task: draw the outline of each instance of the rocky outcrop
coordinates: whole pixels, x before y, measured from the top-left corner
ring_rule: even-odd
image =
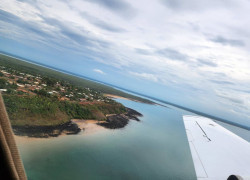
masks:
[[[24,136],[41,138],[56,137],[62,134],[66,134],[68,135],[72,134],[76,134],[80,132],[81,130],[76,124],[70,121],[68,122],[60,125],[54,126],[12,126],[15,135]]]
[[[130,119],[131,120],[141,121],[137,118],[142,116],[142,114],[130,108],[125,108],[127,109],[127,113],[121,114],[119,114],[108,116],[106,122],[99,123],[97,124],[107,128],[112,129],[117,129],[125,127],[128,123]]]

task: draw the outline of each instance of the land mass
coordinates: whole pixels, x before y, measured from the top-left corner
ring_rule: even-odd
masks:
[[[57,137],[61,135],[67,135],[78,134],[81,130],[85,131],[85,128],[80,125],[82,123],[88,123],[89,120],[79,119],[75,120],[71,120],[68,122],[59,125],[45,126],[40,126],[18,125],[13,125],[12,127],[15,134],[16,135],[21,136],[25,136],[38,138],[42,138]],[[143,115],[133,109],[127,108],[127,112],[122,114],[117,114],[109,115],[106,120],[101,121],[95,120],[90,120],[93,122],[90,122],[95,124],[101,126],[107,129],[119,129],[124,127],[128,124],[129,120],[132,120],[141,121],[137,118],[142,116]]]
[[[36,65],[30,64],[26,62],[22,62],[4,55],[0,55],[0,91],[2,92],[7,112],[8,112],[15,135],[23,135],[31,137],[55,137],[64,134],[77,134],[82,130],[70,119],[89,119],[98,120],[97,124],[106,128],[113,129],[122,128],[127,125],[130,119],[139,121],[138,117],[143,116],[136,111],[126,107],[120,103],[117,102],[111,97],[106,96],[105,94],[108,89],[107,87],[94,82],[83,83],[85,86],[73,82],[70,75],[60,73],[43,67],[38,70]],[[132,96],[124,97],[133,100],[145,103],[153,104],[153,102]],[[119,96],[116,94],[110,94],[113,96]],[[102,92],[100,87],[105,88]],[[118,90],[110,92],[119,92]]]

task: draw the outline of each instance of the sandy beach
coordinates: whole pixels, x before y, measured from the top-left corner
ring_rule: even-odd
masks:
[[[111,98],[117,99],[116,98],[122,99],[129,100],[137,102],[144,103],[144,102],[137,100],[129,98],[126,98],[121,96],[110,94],[104,94],[104,96]],[[165,107],[169,108],[168,107],[168,106],[162,104],[156,103],[154,101],[153,105],[157,105]]]
[[[77,124],[80,129],[83,130],[78,134],[83,135],[87,135],[94,134],[100,132],[107,131],[109,130],[101,126],[97,125],[98,121],[100,124],[100,121],[94,120],[86,120],[76,119],[72,119],[72,122]],[[44,140],[52,138],[59,138],[57,137],[42,138],[32,137],[24,136],[20,136],[14,135],[16,142],[21,142],[23,144],[33,141],[40,140]],[[63,133],[60,135],[58,136],[63,136],[68,135],[65,133]]]
[[[137,101],[137,100],[132,99],[123,97],[121,96],[110,94],[104,94],[104,96],[111,98],[117,99],[116,98],[124,99],[128,100]],[[138,101],[138,102],[139,102],[140,101]]]
[[[102,94],[105,96],[110,98],[117,99],[117,98],[122,99],[129,100],[142,103],[146,103],[145,102],[130,98],[128,98],[116,95],[110,94]]]
[[[86,120],[76,119],[72,119],[72,122],[76,123],[81,130],[83,131],[80,133],[84,135],[91,134],[103,131],[108,131],[107,129],[101,126],[100,126],[96,124],[101,122],[102,121],[92,120]]]

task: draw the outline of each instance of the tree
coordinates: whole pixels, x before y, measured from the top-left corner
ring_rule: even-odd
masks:
[[[43,82],[49,86],[53,87],[57,82],[56,79],[51,78],[47,77],[44,77],[43,80]]]
[[[0,89],[2,89],[6,88],[8,84],[7,85],[7,80],[5,79],[0,79]]]
[[[46,90],[42,89],[34,92],[37,93],[39,95],[47,97],[50,97],[50,95]]]
[[[9,94],[15,94],[15,91],[12,89],[8,88],[6,93]]]

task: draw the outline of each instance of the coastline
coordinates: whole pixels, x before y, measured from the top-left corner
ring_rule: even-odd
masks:
[[[101,126],[100,126],[96,124],[100,121],[94,120],[88,120],[76,119],[72,119],[71,121],[76,124],[78,125],[78,127],[82,130],[77,134],[85,135],[89,135],[98,133],[102,132],[107,131],[107,129]],[[60,136],[64,136],[69,135],[65,133],[61,133],[59,136],[55,137],[56,136],[52,137],[52,136],[46,138],[42,137],[32,137],[23,135],[23,136],[18,135],[14,135],[16,141],[19,142],[23,143],[27,143],[31,141],[40,140],[44,140],[54,138],[56,138]]]
[[[97,120],[88,120],[76,119],[72,119],[71,121],[76,124],[78,125],[78,126],[81,130],[81,134],[84,135],[94,134],[100,132],[107,131],[107,129],[97,124],[101,122]]]
[[[12,126],[13,131],[15,135],[20,136],[24,136],[36,138],[42,138],[57,137],[63,134],[69,135],[73,134],[77,134],[81,131],[79,127],[74,123],[71,120],[67,122],[59,125],[51,126]]]
[[[144,102],[134,99],[130,98],[128,98],[116,95],[110,94],[104,93],[106,94],[102,94],[106,97],[108,97],[114,99],[118,99],[116,98],[122,99],[129,100],[137,102],[144,103]]]
[[[78,125],[78,127],[82,130],[77,134],[87,136],[85,135],[90,135],[102,132],[108,131],[109,130],[105,128],[96,124],[99,121],[95,120],[88,120],[76,119],[72,119],[71,121],[76,124]],[[68,135],[69,134],[63,133],[56,137],[51,136],[46,138],[42,137],[32,137],[23,135],[23,136],[18,135],[14,135],[16,142],[24,144],[27,143],[34,141],[40,140],[44,140],[48,139],[55,138]]]
[[[158,103],[151,102],[153,103],[149,103],[138,100],[131,98],[124,97],[116,95],[104,93],[103,95],[106,97],[112,98],[113,99],[117,99],[117,98],[121,99],[130,100],[136,102],[148,104],[156,105]]]
[[[100,121],[92,119],[71,119],[69,122],[65,123],[55,126],[12,126],[13,131],[15,135],[15,136],[27,138],[47,138],[56,137],[64,135],[72,135],[81,133],[82,134],[91,134],[105,130],[112,129],[119,129],[123,128],[128,124],[130,120],[140,121],[141,120],[137,117],[141,117],[144,116],[140,113],[130,108],[126,107],[127,111],[126,113],[120,114],[110,114],[106,115],[107,120],[101,121]]]
[[[128,98],[116,95],[110,94],[105,94],[107,93],[103,94],[104,96],[114,99],[118,99],[116,98],[121,99],[130,100],[136,102],[148,104],[154,105],[158,105],[166,108],[170,108],[168,106],[161,104],[153,102],[152,103],[148,103],[134,99],[130,98]]]

